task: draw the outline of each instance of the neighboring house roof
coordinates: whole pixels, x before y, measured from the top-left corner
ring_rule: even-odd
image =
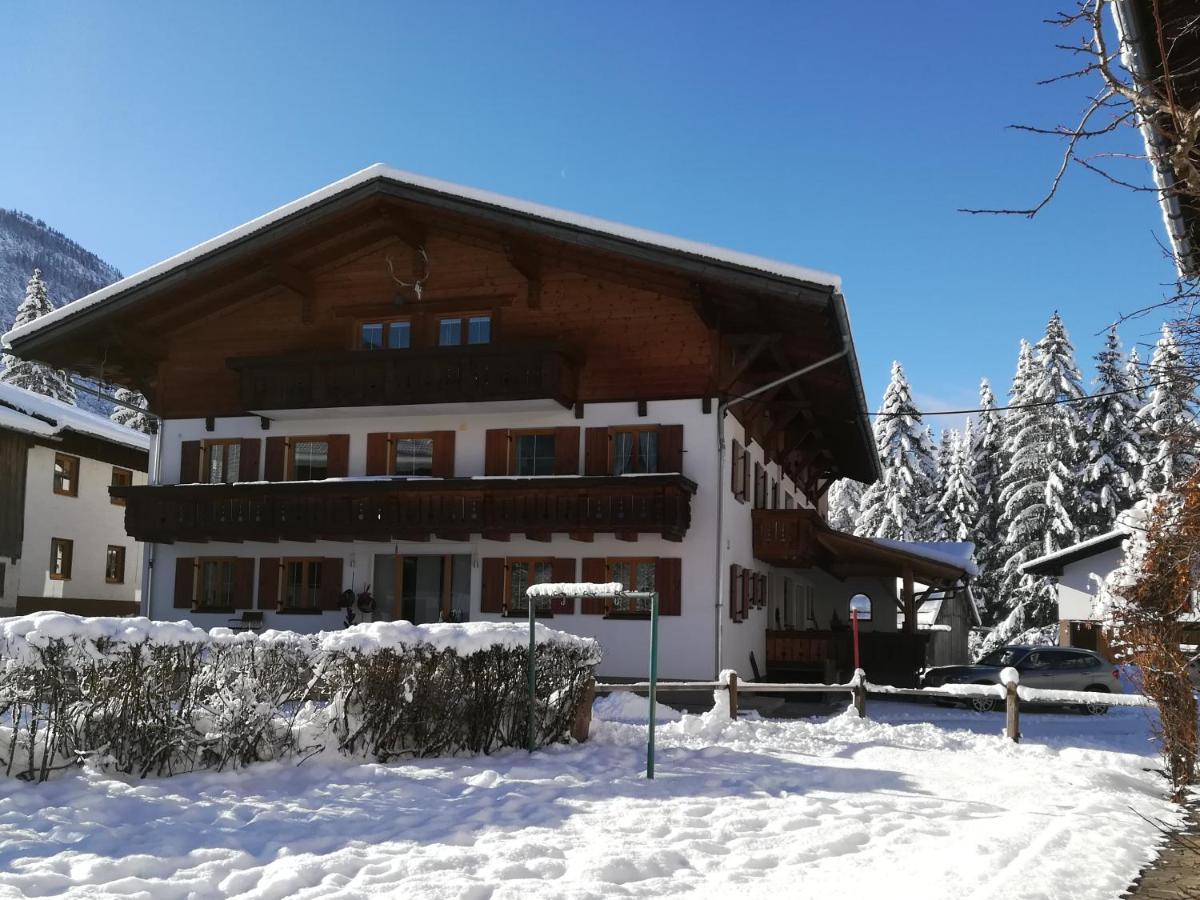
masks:
[[[1035,559],[1023,564],[1020,569],[1024,573],[1043,576],[1061,576],[1066,565],[1087,559],[1106,551],[1120,547],[1131,534],[1127,529],[1116,529]]]
[[[905,552],[924,559],[961,568],[966,575],[974,576],[979,573],[974,558],[975,545],[971,542],[923,542],[903,541],[881,538],[870,538],[873,542]]]
[[[928,592],[917,609],[917,629],[925,631],[944,630],[951,630],[951,626],[939,624],[938,619],[944,603],[957,601],[965,604],[974,625],[979,627],[982,623],[972,591],[968,588],[955,590],[952,596],[948,598],[946,592],[941,590]],[[897,612],[897,627],[903,627],[903,612]]]
[[[21,432],[40,438],[54,439],[64,432],[70,432],[142,451],[149,451],[150,436],[115,423],[103,416],[10,384],[0,382],[0,428]]]

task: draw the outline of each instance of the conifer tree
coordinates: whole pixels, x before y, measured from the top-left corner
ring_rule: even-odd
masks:
[[[1084,463],[1081,482],[1081,506],[1078,523],[1081,539],[1095,536],[1112,530],[1118,514],[1131,506],[1136,499],[1141,458],[1137,385],[1131,382],[1114,325],[1108,332],[1104,346],[1095,356],[1097,373],[1093,398],[1084,404]]]
[[[832,528],[849,533],[854,533],[860,513],[863,495],[865,488],[860,482],[844,477],[833,484],[828,493],[828,523]]]
[[[5,368],[0,374],[0,381],[53,398],[72,405],[76,403],[75,391],[70,385],[66,372],[32,360],[23,360],[9,354],[4,355]],[[54,307],[49,297],[47,288],[39,269],[35,269],[27,283],[25,297],[17,309],[13,327],[21,327],[52,311]]]
[[[981,382],[978,423],[973,432],[973,443],[968,449],[978,511],[978,521],[975,529],[976,557],[979,573],[972,583],[973,593],[983,605],[985,614],[996,612],[999,577],[1005,559],[999,525],[1001,478],[1005,470],[1004,453],[1005,417],[996,410],[996,400],[989,382],[985,377]],[[988,618],[988,625],[995,621]]]
[[[151,416],[146,412],[142,412],[123,406],[114,404],[110,417],[113,422],[148,434],[152,433]],[[147,410],[148,406],[147,399],[140,393],[123,387],[117,389],[113,395],[116,400],[135,406],[142,410]]]
[[[1144,406],[1148,398],[1147,373],[1141,362],[1138,350],[1135,345],[1130,351],[1125,367],[1125,372],[1128,383],[1134,391],[1133,395],[1137,403],[1137,408]]]
[[[972,423],[968,418],[964,433],[951,432],[948,444],[948,457],[945,462],[944,488],[938,503],[938,525],[934,540],[945,541],[974,541],[979,515],[977,495],[971,465],[972,459],[970,449],[974,443]]]
[[[1164,325],[1149,366],[1150,387],[1147,402],[1139,415],[1145,430],[1143,436],[1143,471],[1139,490],[1143,495],[1173,490],[1189,477],[1197,466],[1197,443],[1200,438],[1196,412],[1196,385],[1190,376],[1174,334],[1168,326]]]

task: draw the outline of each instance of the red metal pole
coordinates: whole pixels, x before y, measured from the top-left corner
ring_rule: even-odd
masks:
[[[859,632],[857,611],[853,609],[850,612],[852,626],[854,667],[856,671],[861,667],[860,663],[859,642]]]

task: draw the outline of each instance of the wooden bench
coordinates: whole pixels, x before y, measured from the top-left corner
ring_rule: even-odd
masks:
[[[253,611],[247,610],[242,612],[240,617],[229,619],[230,629],[236,632],[249,631],[256,631],[262,628],[264,624],[264,615],[263,611]]]

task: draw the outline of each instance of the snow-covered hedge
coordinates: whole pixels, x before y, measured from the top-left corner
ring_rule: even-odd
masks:
[[[105,769],[141,777],[204,769],[238,768],[263,760],[306,757],[324,751],[384,760],[399,756],[480,753],[526,744],[528,630],[518,623],[478,623],[413,626],[407,623],[373,623],[311,636],[278,631],[252,634],[137,618],[84,618],[56,612],[0,620],[0,771],[23,779],[44,780],[53,772],[89,760]],[[596,642],[537,626],[538,744],[566,740],[579,698],[600,656]]]

